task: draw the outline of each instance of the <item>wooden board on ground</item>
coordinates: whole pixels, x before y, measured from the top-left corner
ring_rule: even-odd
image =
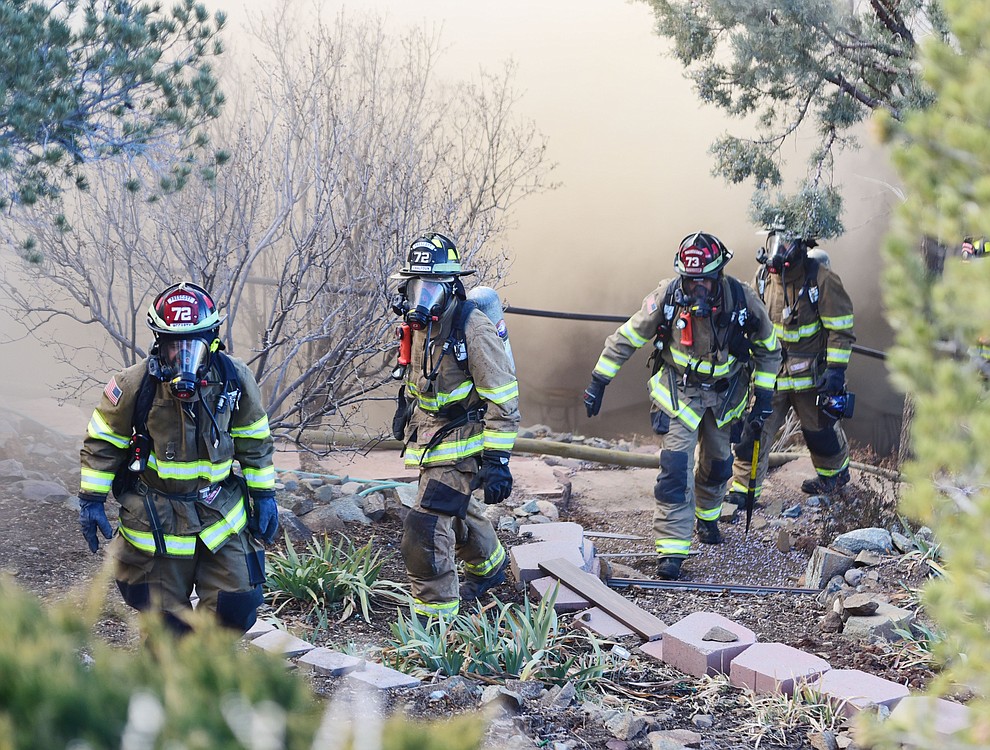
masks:
[[[660,639],[667,626],[658,618],[635,605],[620,594],[609,588],[596,577],[586,573],[572,563],[560,558],[555,558],[538,564],[541,569],[590,601],[648,641]]]

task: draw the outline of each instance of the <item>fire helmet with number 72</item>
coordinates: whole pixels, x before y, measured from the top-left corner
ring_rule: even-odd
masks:
[[[162,379],[170,384],[173,393],[178,399],[191,399],[209,367],[211,353],[220,348],[219,327],[226,317],[220,315],[212,297],[205,289],[191,282],[181,282],[168,287],[157,296],[148,309],[147,324],[154,334],[156,342],[156,355],[159,361]]]

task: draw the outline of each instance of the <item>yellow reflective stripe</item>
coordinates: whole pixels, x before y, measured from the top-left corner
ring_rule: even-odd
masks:
[[[669,413],[673,414],[692,430],[697,428],[702,418],[681,400],[681,409],[675,411],[672,404],[671,394],[667,388],[662,384],[661,379],[666,370],[661,370],[649,380],[651,397]]]
[[[730,354],[726,362],[713,367],[710,361],[693,357],[677,349],[670,348],[670,352],[675,363],[684,369],[696,372],[705,375],[711,375],[717,378],[727,376],[734,366],[736,362],[736,358]]]
[[[216,550],[229,538],[236,535],[246,527],[247,521],[247,512],[243,498],[226,516],[203,530],[199,533],[199,537],[211,552]]]
[[[271,435],[267,415],[264,415],[253,423],[245,426],[235,427],[231,427],[230,432],[231,437],[237,439],[242,439],[246,438],[255,439],[265,439]]]
[[[610,380],[615,377],[619,369],[620,365],[614,361],[604,356],[604,354],[600,356],[594,368],[594,372],[601,375],[607,379]]]
[[[414,598],[412,608],[414,613],[426,616],[442,616],[446,618],[451,618],[457,615],[459,608],[459,600],[448,602],[427,602]]]
[[[826,351],[827,362],[830,364],[846,364],[850,361],[851,350],[847,349],[841,349],[829,347]]]
[[[435,395],[425,395],[418,390],[414,383],[406,380],[406,384],[412,396],[416,398],[419,406],[426,411],[435,412],[444,407],[462,400],[469,395],[474,385],[470,379],[459,384],[452,392],[439,392]]]
[[[764,388],[768,390],[773,390],[777,378],[776,374],[758,370],[753,373],[753,380],[755,387]]]
[[[163,479],[192,480],[203,479],[212,484],[219,483],[229,475],[233,461],[229,459],[219,464],[214,464],[207,460],[202,460],[191,462],[172,462],[159,459],[154,452],[150,452],[148,467],[157,473],[159,477]]]
[[[169,555],[192,557],[195,552],[197,536],[164,535],[165,553]],[[136,531],[120,525],[119,529],[121,536],[133,546],[152,555],[156,553],[156,547],[154,537],[150,532]]]
[[[486,389],[476,386],[479,395],[491,402],[498,404],[505,403],[514,398],[518,398],[518,382],[514,379],[512,382],[494,389]]]
[[[841,316],[827,317],[823,316],[821,319],[823,324],[827,329],[834,330],[847,330],[853,327],[854,316],[850,313],[849,315]]]
[[[777,339],[778,339],[777,334],[776,327],[775,325],[769,336],[764,339],[753,339],[752,343],[759,345],[770,351],[776,351],[779,347]]]
[[[624,337],[637,349],[643,346],[648,341],[637,333],[629,321],[627,321],[618,329],[618,333]]]
[[[464,567],[466,572],[468,572],[479,577],[487,577],[504,562],[506,555],[505,549],[500,543],[496,550],[484,561],[475,565],[465,563]]]
[[[242,472],[245,480],[249,488],[254,489],[273,489],[275,485],[275,470],[273,465],[261,468],[242,467]]]
[[[720,418],[716,420],[716,425],[719,427],[734,421],[742,415],[747,405],[747,399],[743,398],[732,409],[728,411]]]
[[[847,455],[841,467],[833,469],[816,468],[816,472],[819,476],[828,478],[836,475],[846,470],[849,465],[849,459]]]
[[[782,375],[777,377],[776,388],[778,391],[793,390],[807,390],[812,388],[816,385],[814,379],[806,376],[802,377],[793,377]]]
[[[748,485],[742,483],[737,480],[733,480],[730,490],[744,495],[748,494]],[[757,485],[755,489],[755,497],[759,499],[762,489],[762,485]]]
[[[92,438],[105,441],[118,448],[125,449],[129,446],[130,440],[130,436],[126,436],[116,433],[111,429],[97,409],[93,414],[87,428],[87,434]]]
[[[696,515],[698,519],[706,521],[715,521],[719,519],[721,514],[721,505],[709,510],[704,510],[696,507]]]
[[[500,432],[486,429],[483,433],[483,449],[489,449],[512,452],[517,434],[516,432]]]
[[[82,467],[80,485],[81,491],[99,494],[106,494],[110,492],[114,473],[98,471],[86,467]]]
[[[433,448],[423,457],[425,449],[411,446],[406,450],[405,466],[411,466],[420,465],[422,456],[422,464],[426,465],[442,461],[453,461],[475,455],[483,449],[484,438],[481,432],[464,440],[444,441]]]
[[[781,324],[775,322],[774,326],[780,339],[790,344],[815,335],[821,330],[821,323],[816,319],[814,322],[795,328],[786,328]]]
[[[659,538],[655,540],[656,552],[661,555],[680,555],[685,556],[688,554],[690,546],[690,540],[667,538]]]

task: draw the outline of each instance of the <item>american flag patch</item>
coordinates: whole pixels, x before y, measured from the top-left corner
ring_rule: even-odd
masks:
[[[104,393],[112,405],[116,406],[118,403],[122,392],[116,383],[115,376],[113,376],[104,389]]]
[[[647,302],[647,306],[648,312],[652,314],[654,312],[658,309],[658,306],[654,295],[650,295]]]

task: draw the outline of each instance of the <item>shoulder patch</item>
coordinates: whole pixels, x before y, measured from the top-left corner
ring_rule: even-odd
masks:
[[[657,311],[658,305],[655,294],[650,294],[647,299],[647,308],[648,312],[652,314]]]
[[[122,394],[121,390],[117,384],[115,376],[113,376],[104,389],[104,393],[113,406],[117,405]]]

